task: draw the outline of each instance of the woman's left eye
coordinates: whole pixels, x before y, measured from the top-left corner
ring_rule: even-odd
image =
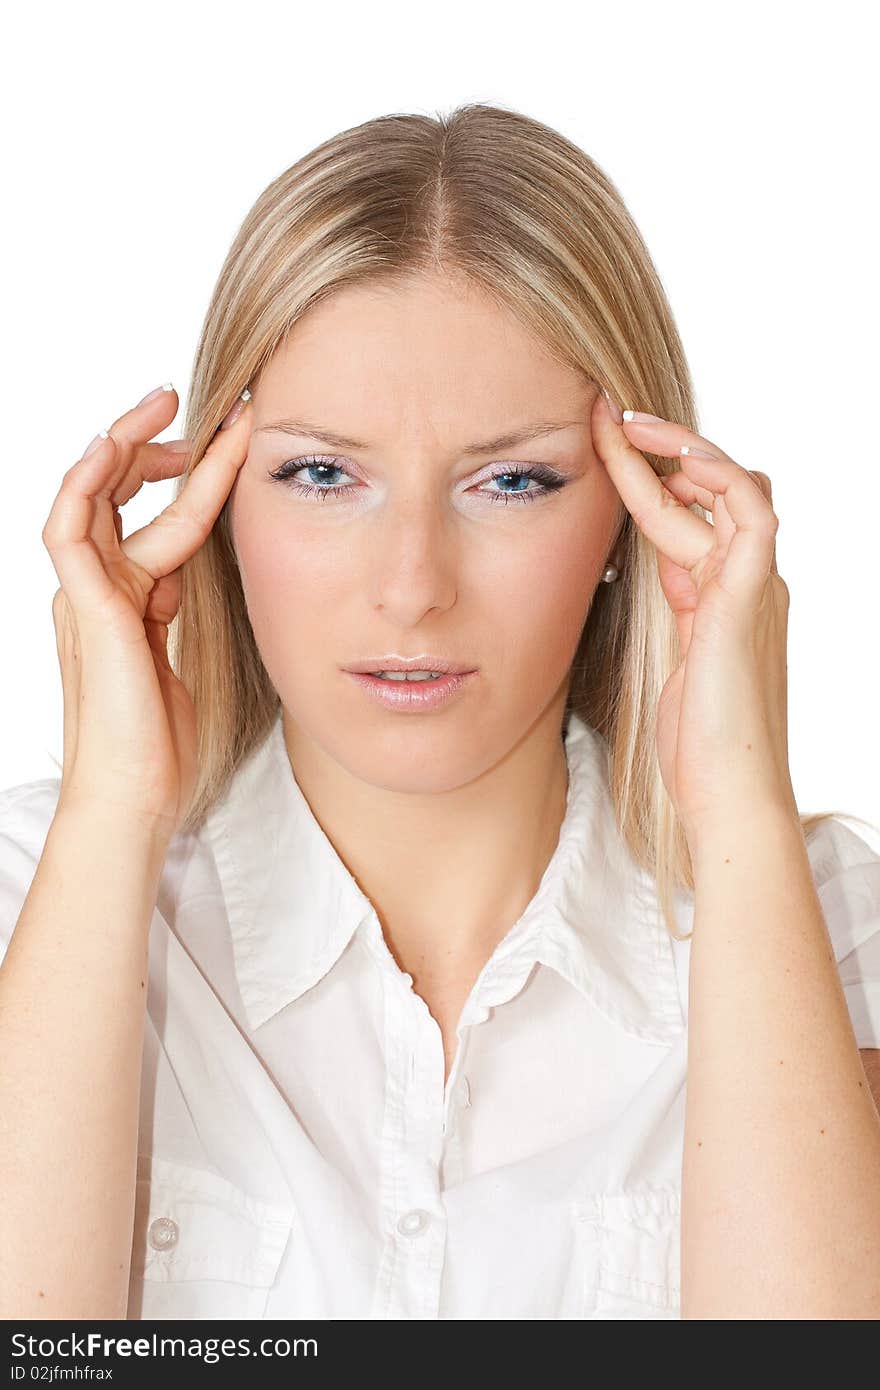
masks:
[[[529,502],[564,487],[567,480],[541,464],[524,468],[517,466],[498,469],[475,490],[493,502]],[[321,485],[330,481],[325,475],[318,483],[305,483],[294,478],[297,473],[307,471],[314,475],[340,474],[350,477],[333,460],[314,456],[304,456],[284,463],[269,475],[275,479],[284,482],[298,495],[318,497],[338,496],[353,490],[351,486]],[[481,491],[486,484],[504,484],[502,491]],[[505,490],[509,483],[514,483],[514,490]],[[534,488],[520,485],[537,484]]]

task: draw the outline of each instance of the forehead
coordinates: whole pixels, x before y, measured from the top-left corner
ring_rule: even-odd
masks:
[[[563,363],[508,310],[474,286],[460,282],[424,277],[401,283],[344,287],[308,310],[292,328],[261,375],[254,402],[257,423],[284,412],[308,414],[351,434],[380,433],[383,428],[418,428],[431,423],[445,431],[509,424],[512,417],[523,420],[552,415],[585,417],[591,390],[586,375]]]

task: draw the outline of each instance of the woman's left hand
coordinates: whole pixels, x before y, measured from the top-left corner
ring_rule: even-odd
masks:
[[[798,817],[788,762],[787,715],[787,628],[789,592],[776,567],[775,542],[778,525],[768,476],[741,467],[713,443],[676,423],[651,417],[618,423],[602,391],[598,391],[592,414],[593,443],[614,485],[639,528],[656,547],[660,586],[675,617],[682,660],[665,684],[657,709],[656,742],[661,776],[692,845],[701,832],[769,805]],[[661,478],[639,450],[680,460],[681,470]],[[688,509],[694,502],[711,512],[712,523]]]

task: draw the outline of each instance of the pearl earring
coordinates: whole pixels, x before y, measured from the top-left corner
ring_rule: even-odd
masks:
[[[612,563],[609,563],[605,568],[602,578],[602,582],[609,583],[614,582],[619,576],[619,568]]]

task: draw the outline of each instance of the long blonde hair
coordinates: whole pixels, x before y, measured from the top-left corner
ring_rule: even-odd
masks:
[[[195,468],[226,411],[248,383],[253,387],[270,358],[303,312],[341,287],[435,273],[468,278],[538,336],[559,361],[607,389],[623,407],[649,412],[698,430],[690,372],[667,299],[644,242],[614,184],[587,154],[542,122],[498,106],[467,103],[448,115],[392,114],[335,134],[269,183],[243,221],[221,270],[198,342],[186,415]],[[695,888],[687,841],[660,776],[655,745],[655,712],[664,683],[680,661],[676,626],[658,581],[655,552],[627,512],[619,536],[622,564],[619,582],[598,585],[573,664],[568,706],[607,739],[610,790],[619,829],[637,862],[653,877],[667,930],[681,940],[674,909],[675,887]],[[195,829],[222,795],[238,766],[267,734],[281,706],[260,657],[250,625],[224,507],[206,543],[183,568],[180,610],[169,634],[173,667],[195,701],[200,777],[181,830]],[[646,455],[659,475],[673,471],[674,460]],[[804,833],[835,812],[800,816]]]

